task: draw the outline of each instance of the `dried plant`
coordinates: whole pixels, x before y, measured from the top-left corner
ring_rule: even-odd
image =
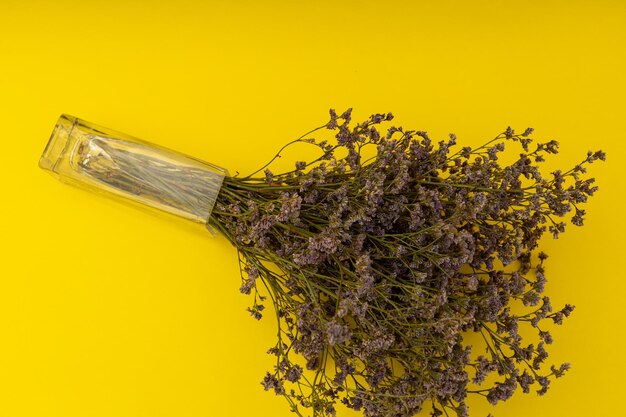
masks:
[[[570,215],[573,225],[582,225],[585,212],[580,206],[597,190],[593,178],[585,178],[586,165],[605,158],[603,151],[589,152],[583,161],[566,172],[554,171],[546,177],[538,170],[546,155],[557,153],[558,142],[532,143],[530,127],[519,135],[510,128],[478,148],[455,147],[456,136],[435,144],[425,132],[392,127],[383,132],[377,126],[393,119],[392,114],[377,114],[351,127],[351,110],[338,115],[331,109],[329,122],[285,146],[303,142],[319,148],[320,156],[310,162],[297,162],[292,172],[272,173],[267,165],[247,177],[225,177],[209,223],[238,249],[242,273],[241,291],[254,297],[249,312],[260,320],[268,297],[277,314],[277,341],[268,351],[276,357],[276,365],[262,380],[263,387],[285,397],[297,415],[335,416],[338,401],[368,416],[412,416],[432,403],[432,415],[468,416],[467,394],[483,395],[492,404],[508,399],[518,389],[545,394],[552,378],[562,376],[570,364],[546,366],[546,345],[553,343],[545,322],[560,324],[574,309],[569,305],[553,311],[548,297],[542,295],[546,281],[543,252],[538,252],[538,242],[546,230],[556,238],[566,227],[562,218]],[[503,166],[498,161],[505,147],[520,147],[521,154],[511,164]],[[530,343],[521,334],[520,325],[537,331],[540,342]],[[315,140],[309,136],[330,131],[335,135],[332,140]],[[467,343],[475,332],[481,343]],[[254,175],[264,170],[264,179]]]
[[[585,177],[587,165],[606,158],[602,151],[591,152],[569,171],[553,171],[545,177],[539,168],[547,155],[558,153],[557,141],[531,142],[531,127],[518,135],[510,127],[480,147],[456,147],[456,136],[434,144],[426,132],[390,127],[382,133],[378,125],[392,121],[392,114],[374,114],[362,123],[351,125],[351,109],[339,115],[331,109],[330,121],[284,146],[270,162],[249,176],[226,176],[223,170],[134,139],[93,126],[70,116],[62,116],[41,161],[43,167],[78,182],[203,223],[211,212],[207,226],[222,233],[238,250],[242,276],[241,292],[254,297],[249,312],[259,320],[269,299],[276,313],[277,339],[267,352],[276,356],[276,365],[263,378],[263,387],[285,397],[297,415],[334,416],[339,402],[370,417],[410,417],[429,406],[433,416],[447,415],[468,416],[467,395],[483,395],[492,405],[511,397],[517,389],[545,394],[552,379],[562,376],[570,364],[548,365],[546,346],[552,343],[550,323],[560,325],[574,310],[570,304],[553,311],[549,298],[544,295],[546,254],[538,250],[539,241],[546,231],[557,237],[565,230],[565,216],[575,225],[582,226],[585,213],[581,206],[597,191],[593,178]],[[284,149],[299,142],[318,149],[320,157],[297,162],[290,172],[274,173],[268,169]],[[518,154],[506,154],[509,164],[500,163],[505,148],[518,148]],[[313,134],[331,137],[327,139],[312,139]]]

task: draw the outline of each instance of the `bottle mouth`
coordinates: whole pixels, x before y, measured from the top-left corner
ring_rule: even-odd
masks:
[[[56,168],[66,150],[69,141],[68,139],[72,134],[74,127],[78,121],[76,117],[65,114],[62,114],[59,118],[55,126],[43,152],[39,160],[39,167],[56,175]]]

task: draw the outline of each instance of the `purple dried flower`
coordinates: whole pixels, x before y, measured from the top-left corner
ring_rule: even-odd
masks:
[[[573,305],[567,304],[566,304],[564,308],[561,311],[565,317],[569,317],[572,312],[573,312],[575,308]]]
[[[521,376],[518,378],[518,382],[524,393],[529,393],[530,391],[530,385],[532,385],[535,381],[535,379],[528,373],[527,369],[525,369]]]
[[[307,163],[303,161],[298,161],[295,163],[295,167],[297,171],[301,171],[305,169],[307,165]]]
[[[517,377],[514,375],[506,379],[504,383],[496,382],[495,386],[489,390],[486,399],[493,405],[497,404],[500,401],[504,401],[508,399],[512,396],[515,391],[517,387]]]
[[[285,379],[291,382],[297,382],[300,378],[303,372],[303,370],[299,365],[295,364],[296,365],[291,366],[289,370],[287,371],[285,375]]]
[[[550,381],[548,377],[543,376],[539,376],[536,380],[539,384],[541,386],[541,390],[537,390],[537,394],[541,396],[543,396],[547,391],[549,387],[550,383]]]
[[[326,127],[330,130],[336,129],[338,126],[337,120],[338,118],[337,114],[334,109],[330,109],[329,111],[330,115],[330,120],[327,125]]]
[[[284,393],[284,389],[281,382],[276,377],[276,376],[271,374],[268,372],[261,383],[266,391],[273,389],[277,395],[285,394]]]
[[[351,335],[351,331],[347,325],[338,323],[333,321],[326,325],[326,333],[328,340],[329,345],[333,346],[337,344],[341,344],[350,339]]]

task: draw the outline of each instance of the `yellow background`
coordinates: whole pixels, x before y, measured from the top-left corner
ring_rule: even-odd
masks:
[[[274,341],[273,320],[254,321],[245,311],[250,299],[240,294],[236,252],[226,241],[177,221],[163,219],[59,183],[36,166],[58,114],[67,113],[190,154],[237,172],[249,172],[265,162],[281,144],[326,121],[328,108],[354,107],[356,120],[375,112],[395,112],[395,124],[426,131],[438,140],[455,131],[461,143],[477,144],[507,128],[536,128],[535,138],[560,140],[562,152],[549,166],[570,167],[590,149],[604,148],[609,162],[592,167],[601,189],[588,207],[587,226],[572,228],[557,241],[545,239],[543,247],[549,253],[547,290],[556,305],[573,302],[578,310],[555,335],[550,358],[574,364],[568,376],[555,382],[546,397],[519,394],[495,409],[481,400],[472,401],[472,416],[484,416],[490,411],[499,416],[622,416],[626,372],[624,324],[624,186],[626,67],[626,8],[621,1],[419,2],[293,1],[50,1],[0,0],[0,417],[108,417],[291,416],[283,399],[263,391],[259,382],[272,361],[264,352]]]

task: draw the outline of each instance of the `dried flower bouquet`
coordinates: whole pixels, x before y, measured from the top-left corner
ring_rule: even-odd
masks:
[[[546,255],[538,250],[539,240],[546,231],[557,237],[565,230],[565,215],[576,225],[582,225],[585,212],[581,206],[597,191],[593,178],[585,177],[587,165],[606,158],[602,151],[591,152],[574,168],[545,175],[538,170],[546,155],[557,153],[557,141],[532,143],[530,128],[519,134],[510,128],[478,148],[457,147],[455,135],[435,144],[425,132],[393,127],[381,132],[379,126],[394,119],[391,113],[374,115],[352,126],[350,109],[339,115],[331,109],[329,122],[286,145],[305,142],[320,149],[318,159],[296,162],[293,171],[277,173],[270,172],[271,162],[247,177],[231,176],[213,166],[209,169],[169,156],[145,143],[131,146],[102,132],[84,136],[82,149],[76,144],[71,169],[76,173],[70,182],[88,182],[93,186],[195,220],[199,219],[226,237],[238,250],[242,274],[241,292],[254,297],[249,312],[259,320],[269,302],[276,313],[277,339],[267,352],[276,356],[276,365],[262,380],[263,387],[285,397],[296,415],[334,416],[339,402],[368,416],[412,416],[429,406],[433,415],[468,416],[467,395],[483,395],[492,405],[509,398],[516,391],[546,393],[552,378],[562,376],[570,364],[548,366],[546,346],[553,342],[546,323],[560,324],[574,310],[570,304],[554,311],[544,291]],[[499,164],[506,147],[521,151],[511,164]],[[42,166],[67,178],[52,162],[57,160],[47,155]],[[310,135],[331,129],[334,140],[316,140]],[[536,330],[538,340],[529,342],[523,327]]]

